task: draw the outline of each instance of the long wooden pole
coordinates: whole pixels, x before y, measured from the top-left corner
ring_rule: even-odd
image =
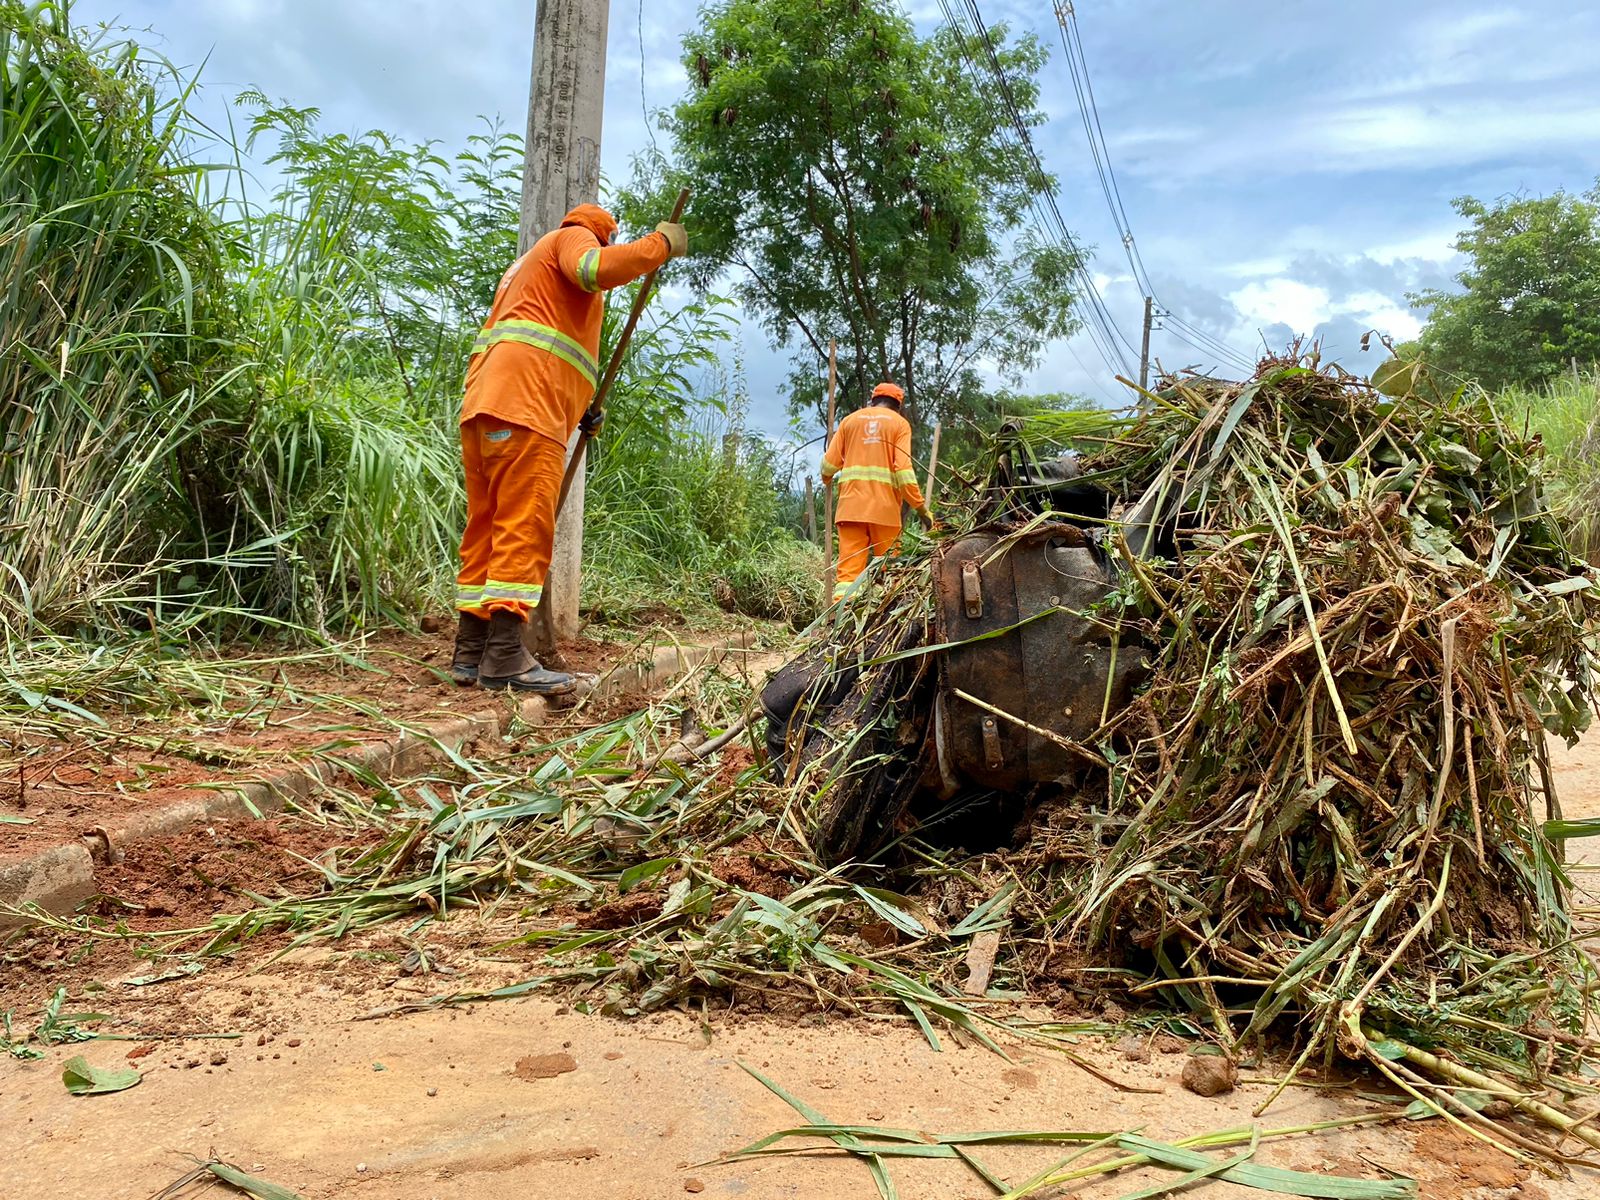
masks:
[[[924,497],[931,510],[933,499],[936,474],[942,430],[942,423],[936,423],[935,429],[933,433],[924,493]]]
[[[823,536],[828,579],[827,585],[830,590],[834,564],[834,519],[833,486],[831,480],[823,483],[824,493],[824,525]],[[830,339],[827,394],[828,404],[826,434],[824,445],[824,454],[832,440],[835,422],[836,372],[836,342]]]
[[[653,288],[659,268],[646,275],[638,291],[629,315],[616,343],[611,358],[587,409],[586,418],[597,418],[603,415],[605,402],[619,372],[628,345]],[[580,428],[577,443],[568,461],[558,496],[556,510],[559,515],[571,489],[575,477],[583,468],[587,446],[594,436],[589,430]],[[540,652],[547,654],[555,651],[554,629],[548,602],[552,590],[546,585],[536,611]],[[669,220],[674,223],[680,222],[691,192],[685,188],[680,190]]]

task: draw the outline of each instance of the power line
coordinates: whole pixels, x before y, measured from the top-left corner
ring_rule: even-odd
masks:
[[[1074,11],[1069,0],[1056,0],[1055,8],[1061,40],[1087,142],[1101,189],[1135,281],[1143,296],[1153,298],[1153,290],[1123,204],[1101,124]]]
[[[1081,30],[1072,0],[1055,0],[1054,7],[1064,52],[1088,145],[1104,199],[1122,245],[1135,283],[1143,294],[1169,323],[1165,328],[1175,338],[1204,354],[1217,356],[1224,363],[1247,370],[1254,366],[1251,360],[1219,339],[1177,316],[1156,296],[1129,220],[1109,153],[1084,51]]]
[[[1072,236],[1060,211],[1053,188],[1029,199],[1035,218],[1044,233],[1066,247],[1074,259],[1073,275],[1087,304],[1084,327],[1099,356],[1113,374],[1132,375],[1124,350],[1137,353],[1113,320],[1087,268],[1087,258]],[[1041,179],[1047,177],[1024,120],[1016,105],[1013,90],[975,0],[962,0],[965,15],[977,32],[975,37],[968,34],[965,21],[957,17],[948,0],[939,0],[946,22],[956,37],[958,48],[976,81],[982,70],[968,46],[969,39],[979,43],[1003,104],[1014,137]]]

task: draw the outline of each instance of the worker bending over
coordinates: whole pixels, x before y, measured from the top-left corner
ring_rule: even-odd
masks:
[[[904,394],[900,387],[886,381],[875,387],[870,404],[843,417],[825,452],[821,470],[824,487],[837,480],[840,492],[836,510],[839,545],[833,600],[842,598],[867,565],[869,552],[879,557],[893,552],[901,531],[901,504],[906,502],[928,527],[933,521],[916,480],[911,457],[911,425],[901,413]]]
[[[552,555],[558,500],[570,440],[600,382],[598,355],[604,304],[601,293],[647,274],[688,247],[683,225],[663,222],[647,237],[620,246],[609,245],[618,228],[609,212],[587,203],[569,212],[558,229],[543,236],[508,269],[498,285],[489,315],[475,342],[468,369],[460,429],[467,503],[457,594],[459,622],[451,673],[458,683],[559,695],[573,688],[571,675],[544,669],[524,645],[525,622],[540,601]]]

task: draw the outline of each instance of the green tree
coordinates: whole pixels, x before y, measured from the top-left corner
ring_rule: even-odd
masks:
[[[1549,197],[1514,197],[1489,205],[1470,197],[1454,200],[1453,208],[1472,224],[1457,237],[1455,248],[1470,258],[1469,267],[1458,275],[1461,292],[1429,290],[1410,297],[1412,304],[1432,309],[1420,339],[1426,358],[1444,369],[1471,378],[1492,389],[1541,383],[1564,368],[1573,357],[1590,364],[1600,357],[1600,190],[1600,186],[1580,198],[1560,191]]]
[[[665,119],[675,156],[646,159],[621,207],[630,224],[645,225],[664,209],[663,197],[683,185],[695,190],[688,217],[697,282],[707,288],[729,267],[740,277],[740,299],[779,346],[797,346],[790,395],[792,413],[823,413],[819,363],[837,338],[845,408],[885,377],[901,382],[924,437],[934,421],[973,411],[971,397],[982,390],[977,364],[987,358],[1012,382],[1034,367],[1045,342],[1072,332],[1072,253],[1023,230],[1031,204],[1055,185],[1001,129],[996,97],[978,88],[963,70],[961,52],[948,29],[925,39],[889,0],[721,0],[702,10],[703,21],[683,41],[689,91]],[[1035,77],[1047,55],[1034,37],[1009,40],[1003,26],[990,31],[1023,121],[1041,124]]]

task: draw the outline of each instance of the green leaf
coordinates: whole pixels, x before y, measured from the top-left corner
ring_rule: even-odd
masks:
[[[654,878],[664,872],[678,861],[675,857],[663,857],[636,864],[623,871],[618,880],[618,890],[625,894],[641,883]]]
[[[91,1066],[83,1056],[75,1056],[64,1064],[62,1079],[67,1091],[74,1095],[86,1095],[118,1092],[133,1087],[141,1081],[142,1075],[135,1069],[104,1069]]]
[[[1211,461],[1217,461],[1238,424],[1259,392],[1261,384],[1254,381],[1242,389],[1231,405],[1212,445],[1209,457]]]
[[[1417,1182],[1411,1179],[1373,1181],[1310,1173],[1246,1163],[1217,1171],[1214,1177],[1241,1185],[1284,1194],[1330,1200],[1413,1200],[1417,1195]],[[1210,1172],[1217,1160],[1195,1151],[1129,1134],[1117,1139],[1118,1146],[1128,1152],[1143,1155],[1162,1165],[1188,1171]]]
[[[305,1200],[299,1193],[249,1174],[232,1165],[220,1162],[205,1163],[207,1170],[219,1179],[246,1193],[257,1200]]]

